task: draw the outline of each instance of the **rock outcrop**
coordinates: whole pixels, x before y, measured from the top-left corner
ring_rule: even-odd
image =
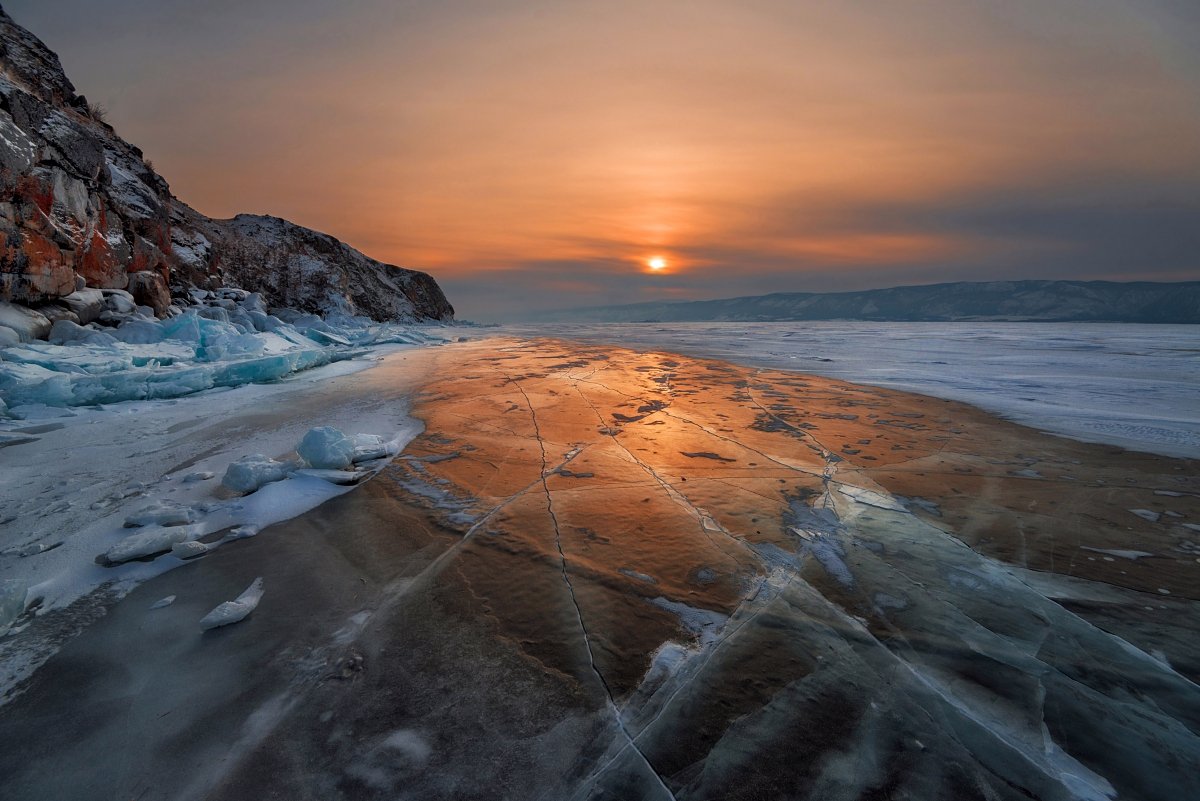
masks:
[[[178,201],[138,148],[124,141],[83,96],[77,94],[53,51],[0,10],[0,299],[36,308],[69,309],[72,304],[60,300],[85,287],[128,290],[136,302],[164,315],[170,306],[172,291],[233,285],[261,293],[268,304],[319,313],[338,311],[365,315],[381,321],[452,320],[453,310],[431,276],[375,261],[334,238],[276,218],[244,215],[228,220],[211,219]]]

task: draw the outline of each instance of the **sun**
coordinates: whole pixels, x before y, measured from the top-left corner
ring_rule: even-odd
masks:
[[[647,262],[647,266],[652,270],[658,271],[664,269],[667,265],[666,259],[657,256],[650,258]]]

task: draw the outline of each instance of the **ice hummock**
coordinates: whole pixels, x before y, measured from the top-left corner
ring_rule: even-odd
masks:
[[[220,604],[200,620],[201,629],[208,630],[232,624],[242,621],[257,607],[264,593],[262,577],[257,577],[246,590],[233,601],[226,601]]]
[[[311,467],[322,470],[341,470],[349,467],[354,458],[356,449],[355,442],[338,429],[331,426],[322,426],[309,429],[296,451]]]
[[[283,480],[296,466],[291,463],[277,461],[262,454],[253,454],[241,458],[230,464],[222,480],[224,486],[236,492],[253,493],[266,484]]]
[[[0,339],[0,415],[6,406],[14,417],[22,417],[21,406],[75,407],[135,400],[175,398],[208,389],[274,381],[297,372],[362,355],[367,347],[384,344],[428,344],[446,340],[418,326],[376,322],[362,317],[334,314],[324,317],[287,310],[268,313],[259,294],[228,288],[213,292],[193,290],[190,304],[171,307],[170,315],[160,320],[118,291],[103,291],[104,309],[97,321],[82,325],[66,318],[51,324],[35,311],[10,304],[0,304],[0,333],[10,335]],[[83,289],[78,300],[81,307],[96,300]]]
[[[110,564],[117,564],[169,551],[177,544],[197,539],[205,534],[203,525],[181,525],[179,526],[153,526],[141,529],[136,533],[126,537],[106,551],[102,560]]]

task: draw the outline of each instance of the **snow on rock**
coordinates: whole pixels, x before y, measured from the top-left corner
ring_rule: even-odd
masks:
[[[108,550],[99,561],[105,564],[113,565],[169,551],[176,544],[196,539],[204,535],[204,527],[199,524],[182,526],[157,526],[149,527],[126,537]]]
[[[104,296],[100,289],[82,288],[59,299],[59,302],[71,310],[77,317],[79,323],[85,325],[99,318],[106,307]]]
[[[0,325],[13,331],[21,341],[25,342],[44,338],[50,333],[51,323],[46,316],[35,310],[15,304],[0,301]]]
[[[266,484],[282,480],[294,469],[294,465],[284,462],[280,462],[260,454],[254,454],[239,459],[230,464],[222,480],[224,486],[236,492],[251,493]]]
[[[341,470],[350,466],[355,455],[356,446],[354,441],[336,428],[328,426],[323,426],[309,429],[296,451],[311,467],[326,470]]]
[[[208,630],[240,622],[248,616],[258,605],[263,595],[263,578],[257,577],[245,591],[234,600],[221,603],[203,618],[200,623],[202,629]]]
[[[26,581],[21,579],[0,580],[0,637],[8,632],[12,625],[24,610],[28,586]]]

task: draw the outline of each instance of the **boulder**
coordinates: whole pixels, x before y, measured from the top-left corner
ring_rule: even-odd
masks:
[[[97,319],[106,308],[103,292],[98,289],[79,288],[73,292],[60,298],[60,302],[65,305],[78,316],[78,321],[82,326]]]
[[[6,326],[17,334],[21,341],[27,342],[37,339],[45,339],[49,334],[52,324],[46,316],[37,311],[24,306],[0,301],[0,326]]]
[[[166,281],[158,273],[147,271],[130,273],[128,291],[138,305],[142,305],[152,308],[155,315],[161,317],[166,313],[171,304],[171,295]]]

